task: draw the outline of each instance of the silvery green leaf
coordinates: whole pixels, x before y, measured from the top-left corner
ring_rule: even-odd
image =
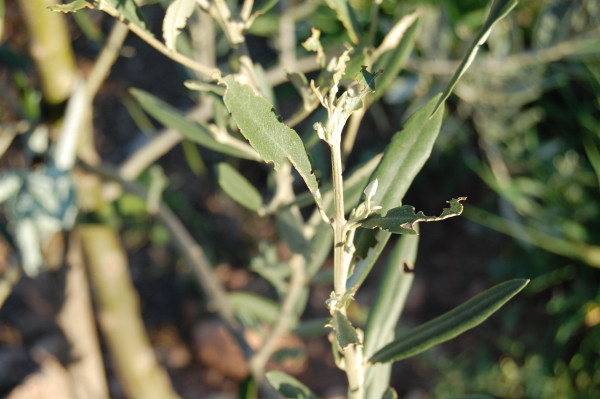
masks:
[[[233,199],[241,205],[251,210],[256,211],[262,207],[263,205],[262,197],[258,191],[249,181],[230,165],[226,163],[219,163],[216,167],[216,172],[219,186]]]
[[[174,0],[167,8],[163,22],[163,38],[168,49],[175,51],[176,49],[176,42],[177,38],[186,25],[194,10],[195,0]]]

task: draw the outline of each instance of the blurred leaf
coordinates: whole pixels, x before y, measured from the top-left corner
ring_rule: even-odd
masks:
[[[416,223],[438,221],[460,215],[463,210],[463,206],[459,201],[466,200],[464,196],[448,201],[451,207],[444,208],[440,216],[426,216],[421,211],[416,214],[413,206],[406,205],[391,209],[383,216],[377,213],[370,216],[361,223],[362,227],[371,229],[378,228],[387,230],[393,233],[404,234],[417,234],[414,228]]]
[[[150,34],[151,34],[148,24],[141,10],[137,5],[134,0],[102,0],[100,3],[100,10],[104,7],[103,3],[107,3],[114,8],[127,20],[145,30]]]
[[[233,199],[241,205],[251,210],[258,211],[263,205],[262,197],[256,188],[243,176],[227,163],[219,163],[216,167],[216,172],[219,186]]]
[[[396,244],[386,263],[376,296],[369,313],[365,329],[364,348],[365,357],[369,357],[385,345],[394,339],[396,326],[404,308],[414,277],[414,267],[418,248],[419,236],[403,235]],[[365,387],[368,397],[379,397],[384,388],[390,384],[391,364],[377,364],[368,366],[365,381]]]
[[[63,13],[75,12],[82,9],[87,8],[94,8],[93,4],[85,0],[76,0],[66,4],[59,4],[47,7],[52,11],[65,12]]]
[[[404,28],[405,30],[398,42],[386,44],[385,39],[380,48],[389,46],[391,48],[380,55],[375,63],[374,70],[384,70],[378,80],[378,85],[379,89],[373,94],[374,100],[380,99],[387,91],[401,70],[408,56],[411,52],[414,46],[414,38],[418,28],[418,21],[413,18],[406,21],[402,18],[388,35],[397,34],[394,30]],[[404,27],[402,23],[410,23],[409,27]],[[386,39],[389,37],[386,34]]]
[[[398,397],[397,393],[393,388],[389,387],[385,390],[385,391],[382,397],[382,399],[397,399]]]
[[[279,120],[272,105],[264,98],[256,96],[251,87],[238,84],[232,76],[227,76],[223,81],[227,86],[224,101],[232,116],[243,134],[249,141],[253,148],[257,150],[265,162],[273,164],[274,170],[278,171],[282,161],[287,158],[298,172],[313,195],[318,205],[322,208],[322,200],[317,181],[312,171],[310,162],[302,141],[295,131],[284,124]]]
[[[293,377],[281,371],[268,371],[265,375],[269,383],[287,399],[320,399],[311,392],[309,388]]]
[[[0,43],[4,42],[3,41],[2,39],[3,37],[4,28],[5,10],[5,4],[4,0],[0,0]]]
[[[276,248],[264,242],[259,244],[260,253],[252,258],[250,264],[250,269],[258,274],[272,285],[280,296],[284,295],[288,286],[286,279],[291,275],[291,270],[289,266],[286,262],[279,259]]]
[[[273,324],[279,315],[279,307],[277,303],[264,297],[251,293],[239,291],[228,293],[228,299],[238,318],[247,326],[254,327],[262,323]]]
[[[344,349],[348,346],[354,344],[360,344],[360,341],[356,332],[356,330],[351,324],[347,317],[339,311],[335,311],[331,320],[332,325],[338,342],[341,348]]]
[[[375,353],[368,361],[374,363],[396,361],[418,354],[436,345],[451,339],[464,332],[482,323],[519,292],[528,284],[529,280],[515,279],[497,285],[481,293],[443,315],[421,325],[401,336]]]
[[[286,243],[291,251],[294,253],[302,254],[308,258],[311,256],[309,243],[306,239],[303,233],[303,222],[297,213],[292,212],[291,208],[285,208],[279,210],[276,215],[277,224],[279,233]]]
[[[258,385],[252,375],[250,375],[239,384],[238,393],[238,399],[258,399]]]
[[[197,176],[203,175],[206,171],[206,167],[202,159],[202,157],[196,146],[196,144],[188,140],[185,140],[181,142],[182,147],[186,161],[191,171]]]
[[[495,24],[506,16],[517,4],[519,0],[493,0],[488,16],[480,32],[479,33],[450,81],[432,112],[432,115],[436,113],[442,104],[449,96],[460,79],[474,60],[477,53],[481,45],[485,43]]]
[[[326,0],[327,5],[336,12],[337,17],[339,21],[343,24],[346,29],[348,35],[353,43],[355,44],[359,43],[359,38],[357,33],[360,29],[357,22],[353,11],[351,6],[350,1],[342,0]]]
[[[144,91],[135,88],[130,90],[131,94],[140,104],[144,110],[161,123],[166,126],[176,130],[184,137],[200,145],[212,150],[236,157],[246,159],[251,159],[247,153],[218,142],[213,137],[210,133],[207,128],[197,123],[188,120],[181,112],[154,96]]]
[[[174,0],[167,8],[163,22],[163,36],[167,48],[173,51],[176,51],[176,44],[177,38],[186,25],[188,20],[194,11],[195,4],[195,0]]]
[[[256,5],[257,10],[255,12],[257,13],[264,14],[271,10],[278,2],[278,0],[265,0],[261,1],[258,1]]]

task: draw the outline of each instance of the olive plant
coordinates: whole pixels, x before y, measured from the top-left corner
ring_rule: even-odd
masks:
[[[102,164],[84,166],[89,170],[119,181],[124,188],[149,198],[149,207],[165,223],[184,255],[198,273],[200,282],[215,309],[240,344],[248,361],[252,380],[270,397],[277,391],[286,398],[316,398],[309,388],[284,372],[265,370],[279,337],[297,326],[308,299],[310,281],[320,272],[326,259],[333,253],[332,292],[324,305],[329,310],[328,335],[336,365],[347,374],[349,399],[393,398],[397,395],[390,385],[391,365],[450,339],[479,324],[525,287],[529,280],[511,280],[492,287],[446,313],[399,336],[395,331],[412,283],[417,252],[419,223],[439,221],[462,214],[464,197],[451,198],[437,216],[428,216],[403,202],[404,195],[430,155],[443,121],[445,102],[495,25],[515,7],[518,0],[493,0],[483,26],[444,91],[422,104],[416,104],[404,127],[393,136],[382,153],[349,171],[345,165],[365,113],[389,90],[411,50],[419,21],[420,9],[404,13],[379,41],[377,35],[380,1],[374,1],[368,21],[369,32],[363,32],[349,1],[327,0],[326,5],[334,11],[347,33],[348,44],[337,50],[324,49],[324,34],[315,28],[301,46],[317,55],[300,60],[296,56],[294,21],[304,13],[314,11],[318,4],[281,2],[279,22],[279,65],[266,71],[253,60],[245,39],[255,24],[275,10],[276,1],[260,2],[245,0],[239,7],[223,0],[174,0],[161,2],[165,8],[161,40],[152,34],[145,18],[143,2],[131,0],[78,0],[50,8],[58,12],[75,12],[89,7],[109,14],[158,51],[187,69],[193,78],[186,82],[187,89],[198,91],[199,104],[194,115],[187,115],[146,91],[131,89],[131,94],[147,113],[170,130],[163,137],[163,152],[184,139],[221,154],[225,161],[216,165],[215,174],[220,188],[239,204],[263,217],[273,217],[292,254],[285,263],[274,257],[267,243],[251,262],[251,269],[270,282],[279,296],[276,302],[245,292],[227,293],[214,276],[208,259],[175,216],[156,196],[150,196],[132,180],[157,159],[143,148],[116,172]],[[387,245],[393,246],[381,278],[381,284],[364,328],[357,327],[346,311]],[[218,26],[233,53],[234,63],[218,65],[208,51],[194,56],[186,45],[190,40],[187,30],[191,24],[205,32],[204,49],[214,49],[214,26]],[[241,159],[269,164],[274,187],[269,190],[257,188],[227,160]],[[299,93],[299,107],[288,119],[280,117],[272,87],[290,81]],[[330,151],[328,170],[316,170],[307,149],[320,140]],[[268,325],[260,347],[250,348],[243,331],[256,325],[256,320]],[[293,128],[309,120],[313,130],[301,135]],[[307,190],[296,194],[296,173]],[[389,240],[393,234],[401,235],[400,240]]]

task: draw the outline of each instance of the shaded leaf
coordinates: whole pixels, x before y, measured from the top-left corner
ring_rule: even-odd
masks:
[[[195,0],[174,0],[167,8],[163,22],[163,37],[165,41],[166,47],[175,52],[177,38],[186,25],[194,10]]]
[[[268,371],[265,376],[269,383],[287,399],[320,399],[312,393],[308,387],[293,377],[281,371]]]
[[[216,167],[216,172],[219,186],[234,200],[246,208],[256,211],[262,207],[263,205],[262,197],[256,188],[243,176],[227,163],[219,163]]]
[[[348,35],[353,43],[357,44],[359,42],[359,38],[357,34],[358,29],[357,24],[356,18],[352,10],[350,2],[345,0],[326,0],[327,5],[336,12],[337,17],[339,21],[343,24],[347,31]]]
[[[228,299],[234,311],[239,319],[247,326],[253,327],[265,323],[271,325],[276,321],[280,313],[278,304],[271,300],[261,296],[247,292],[237,291],[228,294]]]
[[[302,141],[296,132],[281,122],[278,118],[272,105],[265,99],[255,95],[251,87],[238,84],[231,75],[222,80],[228,86],[224,98],[225,104],[242,133],[249,141],[251,146],[259,153],[265,162],[272,163],[275,171],[279,170],[281,164],[285,159],[289,160],[301,176],[314,197],[318,205],[322,208],[322,200],[317,181],[312,171],[310,162]]]
[[[384,217],[377,213],[365,219],[362,223],[362,227],[374,229],[377,228],[387,230],[393,233],[404,234],[416,234],[414,228],[416,223],[438,221],[460,215],[463,210],[463,205],[459,202],[467,199],[464,197],[460,197],[447,202],[451,205],[447,208],[444,208],[440,216],[426,216],[421,211],[415,214],[414,207],[407,205],[402,206],[389,210]]]
[[[388,387],[384,393],[382,397],[382,399],[397,399],[398,397],[397,393],[393,388],[389,387]]]
[[[134,0],[102,0],[100,3],[100,10],[103,7],[103,3],[107,3],[118,11],[125,19],[134,24],[142,28],[151,34],[148,24],[144,15],[141,10],[137,5]]]
[[[335,311],[331,320],[332,325],[335,332],[336,337],[341,348],[344,349],[348,346],[352,344],[360,344],[358,336],[355,329],[351,324],[347,317],[340,312],[339,311]]]
[[[495,24],[506,16],[517,4],[519,0],[493,0],[490,10],[481,30],[470,47],[466,55],[463,59],[432,112],[432,115],[436,113],[442,104],[449,96],[460,79],[472,63],[481,45],[485,43]]]
[[[375,353],[368,361],[374,363],[396,361],[422,352],[436,345],[451,339],[464,332],[478,325],[484,321],[525,287],[530,281],[523,279],[515,279],[497,285],[474,297],[445,314],[419,326],[398,338]]]
[[[440,129],[443,116],[443,112],[437,113],[430,118],[433,109],[440,96],[436,96],[414,113],[407,121],[403,129],[394,135],[390,143],[386,148],[382,160],[368,182],[378,179],[379,183],[378,190],[373,199],[374,203],[382,207],[382,213],[400,205],[405,194],[414,179],[428,159]]]
[[[57,11],[67,13],[71,12],[75,12],[85,8],[94,8],[93,4],[85,0],[76,0],[66,4],[60,4],[54,5],[47,7],[52,11]]]
[[[164,125],[178,131],[184,137],[200,145],[212,150],[236,157],[246,159],[254,159],[246,153],[219,142],[214,139],[207,128],[197,123],[188,120],[181,112],[154,96],[146,92],[139,89],[131,89],[130,92],[146,112]]]

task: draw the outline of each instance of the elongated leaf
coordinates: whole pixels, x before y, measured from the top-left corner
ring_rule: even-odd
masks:
[[[485,43],[495,24],[506,16],[517,4],[519,0],[493,0],[487,17],[481,30],[470,47],[467,53],[444,91],[432,113],[433,114],[437,112],[439,108],[449,96],[460,79],[472,63],[481,45]]]
[[[252,159],[252,157],[244,152],[221,143],[217,142],[210,133],[204,126],[188,120],[181,112],[154,96],[139,89],[130,89],[132,95],[139,103],[145,111],[161,123],[166,126],[178,131],[184,137],[196,143],[209,149],[239,158]]]
[[[249,141],[251,146],[255,148],[265,162],[273,163],[274,169],[278,171],[282,161],[287,158],[298,172],[313,195],[318,205],[322,208],[322,201],[316,178],[313,173],[309,159],[301,139],[295,131],[284,124],[279,120],[272,105],[265,99],[255,95],[251,87],[238,84],[232,76],[227,76],[223,81],[227,87],[224,99],[225,104],[242,133]]]
[[[497,285],[474,297],[443,315],[421,325],[395,340],[378,351],[368,361],[374,363],[396,361],[422,352],[436,345],[451,339],[483,322],[520,291],[528,284],[530,280],[520,279],[515,279]]]
[[[463,210],[463,206],[459,201],[466,200],[465,196],[449,201],[450,206],[444,209],[439,216],[426,216],[421,211],[415,214],[415,210],[413,206],[406,205],[391,209],[383,216],[377,213],[364,220],[360,226],[371,229],[378,228],[399,234],[417,234],[414,228],[416,223],[438,221],[460,215]]]
[[[387,44],[386,40],[398,30],[405,28],[402,37],[389,45],[391,49],[385,51],[377,61],[373,70],[383,70],[382,75],[377,79],[378,89],[373,95],[373,100],[378,100],[385,94],[389,87],[403,67],[406,60],[414,47],[414,38],[418,28],[418,20],[411,18],[407,19],[403,18],[386,37],[380,48]],[[410,24],[406,29],[401,23]]]
[[[430,118],[433,109],[440,96],[433,98],[426,104],[417,110],[407,121],[403,130],[395,134],[384,152],[384,157],[371,177],[369,182],[378,179],[379,183],[378,189],[373,199],[374,203],[382,207],[382,213],[400,205],[405,194],[414,179],[430,155],[441,126],[443,112],[437,113]]]
[[[419,236],[413,235],[403,235],[395,246],[387,261],[381,280],[374,303],[370,309],[365,330],[364,353],[367,358],[394,339],[394,331],[405,305],[414,277],[414,267],[416,260]],[[365,382],[366,397],[380,398],[385,388],[390,385],[391,369],[391,363],[371,365],[367,368]]]
[[[359,38],[357,34],[358,29],[357,25],[356,18],[353,14],[350,2],[346,0],[326,0],[327,5],[336,12],[338,20],[343,24],[347,31],[348,35],[353,43],[357,44],[359,42]]]
[[[352,344],[359,344],[360,342],[355,329],[351,324],[347,317],[340,312],[335,310],[331,322],[335,332],[336,337],[341,348],[344,349],[348,346]]]
[[[228,293],[228,299],[237,316],[245,325],[250,326],[257,325],[263,323],[272,324],[276,321],[279,314],[279,308],[277,303],[271,300],[258,295],[246,292],[238,291],[236,292]]]
[[[50,6],[49,9],[52,11],[57,11],[67,13],[71,12],[75,12],[85,8],[94,8],[93,4],[85,0],[76,0],[66,4],[59,4]]]
[[[174,0],[169,6],[166,11],[164,20],[163,21],[163,36],[166,46],[171,50],[175,51],[176,47],[176,39],[187,24],[188,19],[190,18],[194,10],[195,0]]]
[[[261,208],[263,204],[261,195],[255,187],[243,176],[227,163],[219,163],[216,168],[216,172],[219,186],[233,199],[241,205],[251,210],[255,211]]]
[[[146,19],[134,0],[100,0],[100,9],[102,9],[104,3],[108,4],[117,10],[125,19],[138,26],[150,33],[150,31]]]
[[[385,390],[385,391],[382,397],[382,399],[397,399],[398,397],[397,393],[393,388],[389,387]]]
[[[269,383],[287,399],[320,399],[312,393],[308,387],[293,377],[281,371],[269,371],[265,375]]]

